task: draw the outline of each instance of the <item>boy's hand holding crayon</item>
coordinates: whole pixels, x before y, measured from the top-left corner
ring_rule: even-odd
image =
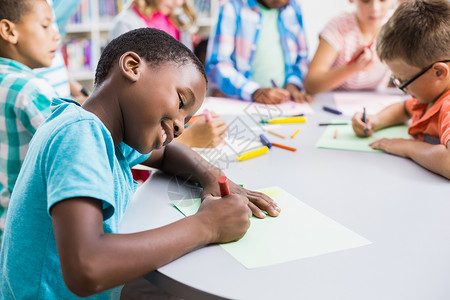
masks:
[[[252,213],[248,205],[250,201],[246,197],[236,194],[232,194],[222,198],[209,195],[203,198],[202,203],[196,215],[196,216],[201,217],[202,222],[206,225],[205,228],[210,229],[210,235],[204,235],[206,236],[210,236],[210,243],[225,243],[239,240],[246,232],[250,225],[249,219]]]
[[[359,112],[353,116],[352,121],[352,126],[354,131],[357,136],[363,137],[367,137],[372,135],[375,130],[377,122],[377,117],[373,115],[367,115],[366,118],[366,123],[364,122],[363,113]]]

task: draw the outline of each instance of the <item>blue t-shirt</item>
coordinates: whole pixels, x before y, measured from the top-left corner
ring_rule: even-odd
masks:
[[[52,114],[40,127],[33,138],[13,192],[7,218],[0,264],[0,294],[2,299],[79,299],[69,291],[63,281],[50,213],[50,208],[55,204],[68,198],[77,197],[88,197],[100,199],[102,203],[104,221],[103,225],[105,233],[118,233],[119,224],[136,188],[136,184],[132,177],[130,167],[147,159],[150,154],[142,155],[122,142],[116,148],[109,131],[95,115],[85,110],[71,100],[55,99],[52,105]],[[119,298],[121,286],[96,295],[91,299],[110,299]]]

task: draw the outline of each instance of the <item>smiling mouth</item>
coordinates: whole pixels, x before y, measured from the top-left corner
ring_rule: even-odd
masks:
[[[173,140],[173,136],[170,129],[166,124],[162,123],[162,129],[161,133],[162,139],[162,146],[166,146],[168,144]]]

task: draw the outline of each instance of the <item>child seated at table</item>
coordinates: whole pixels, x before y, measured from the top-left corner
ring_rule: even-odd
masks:
[[[374,90],[387,87],[390,73],[388,67],[379,60],[375,52],[375,38],[380,28],[386,21],[395,0],[348,0],[356,5],[356,11],[343,13],[331,20],[319,35],[319,45],[309,67],[309,71],[306,76],[304,85],[307,92],[313,94],[337,89],[342,90]]]
[[[52,26],[52,11],[46,1],[24,1],[0,0],[0,112],[0,246],[11,195],[28,148],[29,143],[37,129],[45,120],[50,113],[51,99],[56,96],[56,91],[44,78],[35,74],[32,70],[43,67],[49,67],[52,63],[60,36]]]
[[[372,148],[380,149],[392,154],[412,159],[418,164],[431,171],[450,179],[450,2],[446,0],[410,0],[401,3],[392,17],[381,29],[377,46],[377,52],[381,60],[386,62],[393,74],[393,83],[404,92],[413,96],[406,101],[389,106],[377,114],[367,116],[367,123],[363,122],[361,113],[356,113],[352,120],[354,132],[359,136],[371,135],[374,131],[387,127],[411,121],[408,132],[412,136],[413,140],[401,139],[380,139],[370,144]]]
[[[203,245],[233,241],[243,236],[248,228],[250,216],[264,217],[263,209],[272,216],[278,215],[279,209],[270,198],[262,194],[249,191],[230,181],[230,195],[221,197],[217,179],[224,173],[205,161],[190,148],[178,143],[169,143],[183,133],[184,125],[200,107],[206,92],[207,81],[203,66],[189,49],[164,32],[155,29],[143,28],[128,32],[113,40],[105,47],[97,66],[94,90],[82,106],[72,100],[54,99],[51,116],[38,129],[32,141],[12,196],[10,210],[7,220],[0,264],[0,293],[4,298],[29,299],[76,299],[100,293],[95,299],[110,299],[118,297],[122,285],[138,278]],[[132,234],[118,234],[119,223],[130,202],[136,186],[132,179],[130,167],[139,162],[181,177],[199,182],[203,187],[203,202],[197,214],[162,227]]]
[[[308,65],[306,40],[303,25],[301,8],[299,0],[226,0],[220,2],[217,25],[212,31],[209,39],[206,68],[213,87],[219,89],[229,97],[238,98],[242,100],[270,104],[277,104],[285,101],[310,102],[314,99],[303,91],[303,79],[306,74]]]

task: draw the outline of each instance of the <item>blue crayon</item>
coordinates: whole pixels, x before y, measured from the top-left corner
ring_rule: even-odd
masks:
[[[267,148],[271,148],[272,146],[272,145],[268,139],[262,134],[260,134],[260,140],[263,145],[269,147]]]
[[[341,115],[342,113],[342,112],[333,108],[327,106],[323,106],[323,110],[327,111],[331,113],[338,114],[336,115]]]

